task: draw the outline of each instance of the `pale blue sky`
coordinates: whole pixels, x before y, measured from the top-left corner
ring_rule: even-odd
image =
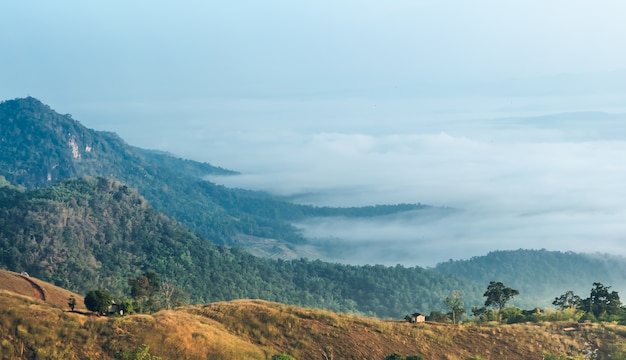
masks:
[[[448,221],[428,223],[411,218],[388,219],[378,223],[315,222],[301,224],[312,237],[340,236],[354,245],[353,257],[340,261],[418,265],[482,254],[492,249],[542,248],[581,251],[610,251],[623,253],[626,173],[626,115],[626,26],[624,1],[501,1],[209,1],[9,1],[0,5],[0,100],[32,95],[61,113],[69,113],[88,127],[116,132],[133,145],[162,150],[244,172],[244,176],[216,181],[289,195],[312,192],[301,200],[330,205],[418,202],[468,209]],[[552,118],[546,114],[583,111],[592,112]]]
[[[267,2],[251,1],[95,1],[85,2],[60,0],[8,2],[0,5],[0,29],[4,56],[0,77],[3,86],[0,95],[8,98],[29,94],[54,103],[118,101],[147,101],[215,97],[337,97],[371,97],[424,96],[430,93],[468,93],[480,83],[513,79],[530,79],[541,76],[617,71],[626,69],[626,48],[622,45],[626,27],[622,17],[626,10],[624,1],[498,1],[271,1]]]

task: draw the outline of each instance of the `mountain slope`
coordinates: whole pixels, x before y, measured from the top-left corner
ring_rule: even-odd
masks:
[[[484,256],[479,256],[464,260],[450,261],[438,264],[434,269],[442,273],[484,284],[496,279],[515,289],[519,290],[524,303],[528,306],[533,303],[538,304],[549,304],[556,297],[570,290],[583,297],[587,297],[594,282],[600,282],[623,294],[626,290],[626,258],[604,254],[586,254],[541,250],[526,250],[520,249],[513,251],[494,251]]]
[[[29,98],[0,102],[0,174],[10,182],[30,188],[52,185],[60,180],[87,176],[113,178],[137,189],[155,208],[172,216],[192,230],[219,244],[233,245],[243,238],[249,243],[274,239],[280,247],[306,242],[298,230],[289,221],[314,216],[370,216],[426,208],[423,204],[382,207],[369,207],[358,209],[335,209],[296,205],[265,194],[218,186],[202,179],[208,174],[233,174],[234,172],[209,165],[175,158],[165,153],[139,149],[128,145],[115,134],[87,129],[68,115],[58,114],[38,100]],[[294,258],[300,257],[292,251],[293,255],[284,256]]]
[[[32,275],[84,294],[92,289],[106,289],[123,298],[128,291],[127,280],[138,276],[145,271],[153,270],[163,279],[183,289],[195,303],[244,298],[256,298],[298,305],[362,313],[384,317],[403,317],[407,312],[440,309],[441,300],[455,289],[462,289],[470,298],[481,291],[472,283],[417,267],[351,266],[306,260],[274,261],[255,257],[240,250],[218,246],[191,232],[177,222],[153,209],[138,192],[119,182],[102,178],[65,180],[58,184],[38,189],[28,190],[6,185],[0,188],[0,267],[20,272],[25,271]]]
[[[56,307],[67,308],[69,298],[73,296],[76,300],[75,309],[79,311],[87,311],[84,302],[84,298],[80,295],[30,276],[26,273],[20,274],[4,270],[0,270],[0,290],[10,292],[16,294],[34,298]]]

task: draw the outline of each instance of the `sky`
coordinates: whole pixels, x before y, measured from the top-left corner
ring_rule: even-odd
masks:
[[[132,145],[168,151],[177,155],[240,171],[242,176],[210,179],[231,186],[264,190],[316,205],[355,206],[388,203],[422,203],[456,209],[448,215],[418,213],[373,220],[319,219],[298,224],[314,244],[332,241],[346,247],[333,260],[356,264],[373,263],[431,266],[440,261],[481,255],[496,249],[545,248],[550,250],[625,253],[625,232],[626,165],[621,160],[626,149],[626,50],[624,46],[626,2],[620,1],[495,1],[274,1],[177,1],[59,1],[6,2],[0,5],[0,44],[3,56],[0,71],[0,99],[33,96],[91,128],[115,132]]]

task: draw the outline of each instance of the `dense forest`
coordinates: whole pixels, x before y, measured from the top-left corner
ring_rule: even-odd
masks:
[[[120,298],[128,294],[128,280],[150,270],[187,292],[194,303],[245,298],[257,298],[290,304],[388,317],[401,317],[412,311],[442,308],[441,301],[455,289],[459,289],[469,297],[480,292],[479,285],[418,267],[352,266],[300,259],[288,261],[257,258],[243,251],[214,244],[188,230],[176,221],[153,209],[138,192],[119,182],[102,178],[68,180],[52,186],[31,190],[16,187],[5,182],[0,191],[0,267],[16,271],[22,271],[80,293],[93,289],[105,289]]]
[[[447,262],[429,270],[418,267],[353,266],[306,260],[271,260],[255,257],[242,250],[214,244],[188,230],[178,222],[153,209],[137,191],[119,182],[102,178],[65,180],[53,186],[28,190],[0,180],[0,268],[25,272],[83,294],[92,289],[105,289],[119,298],[127,297],[129,292],[128,280],[150,270],[187,293],[191,302],[197,303],[244,298],[256,298],[303,306],[389,317],[399,318],[414,311],[427,312],[445,310],[444,299],[458,290],[467,309],[483,304],[482,295],[488,282],[498,278],[521,292],[511,304],[524,308],[539,306],[550,307],[552,299],[570,289],[584,295],[594,281],[600,281],[621,290],[607,269],[619,269],[625,263],[622,258],[604,257],[605,267],[599,268],[596,258],[581,254],[526,250],[493,253],[468,260]]]
[[[537,304],[545,304],[552,300],[556,294],[560,294],[569,290],[583,294],[588,292],[592,283],[599,281],[610,284],[621,292],[626,291],[626,261],[624,257],[605,254],[586,254],[541,250],[530,250],[520,249],[513,251],[494,251],[484,256],[480,256],[465,260],[450,261],[438,264],[435,268],[438,272],[459,277],[477,283],[486,284],[495,279],[502,281],[517,289],[523,294],[533,294],[523,304],[528,304],[531,299]]]

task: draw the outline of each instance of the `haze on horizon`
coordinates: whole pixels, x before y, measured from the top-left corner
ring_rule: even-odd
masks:
[[[268,191],[310,204],[344,206],[417,202],[459,210],[443,217],[412,214],[370,221],[318,220],[300,224],[306,234],[321,241],[338,238],[346,245],[338,262],[425,265],[482,254],[495,249],[540,248],[565,251],[606,252],[625,255],[626,169],[626,48],[621,45],[626,34],[626,3],[619,1],[403,1],[382,4],[374,1],[260,2],[242,1],[225,3],[216,1],[75,3],[71,1],[6,3],[0,7],[0,26],[4,58],[0,73],[0,99],[34,96],[61,113],[70,113],[87,127],[116,132],[132,145],[161,150],[243,172],[241,176],[211,179],[227,185]]]

